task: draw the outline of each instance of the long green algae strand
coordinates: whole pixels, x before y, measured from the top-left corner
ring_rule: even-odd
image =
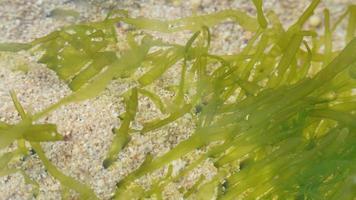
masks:
[[[108,168],[117,158],[118,153],[125,147],[128,142],[129,142],[130,138],[129,134],[130,124],[135,118],[137,112],[138,102],[138,92],[137,88],[133,88],[130,92],[131,92],[130,98],[126,99],[125,105],[126,103],[126,111],[124,115],[124,118],[119,129],[114,129],[115,135],[112,144],[103,163],[104,168]]]
[[[92,189],[73,178],[64,174],[55,167],[47,158],[44,153],[42,148],[39,143],[31,142],[30,144],[37,154],[41,160],[48,172],[64,186],[72,189],[79,193],[81,199],[88,199],[97,200],[99,199],[96,195],[92,190]]]

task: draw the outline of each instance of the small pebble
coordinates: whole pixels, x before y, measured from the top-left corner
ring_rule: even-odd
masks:
[[[321,20],[319,16],[311,16],[309,20],[309,22],[310,26],[314,27],[318,27],[321,23]]]

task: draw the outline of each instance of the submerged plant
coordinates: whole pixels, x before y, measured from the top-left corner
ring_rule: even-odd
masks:
[[[39,62],[56,72],[72,89],[72,93],[40,113],[29,115],[25,113],[17,99],[13,98],[16,107],[23,120],[16,125],[0,124],[1,149],[18,140],[19,150],[1,157],[1,170],[6,172],[11,157],[21,152],[27,152],[24,142],[29,142],[51,175],[59,180],[62,185],[79,193],[82,199],[97,199],[90,188],[60,172],[47,160],[39,143],[61,139],[53,125],[36,125],[32,123],[61,106],[99,96],[113,79],[133,79],[137,85],[123,94],[126,109],[119,128],[115,129],[115,136],[103,164],[106,169],[117,160],[118,154],[130,141],[130,134],[135,131],[143,134],[163,127],[188,114],[196,121],[194,133],[165,154],[157,157],[148,154],[142,165],[118,182],[114,199],[141,199],[151,197],[161,199],[165,186],[183,177],[207,160],[212,161],[217,169],[217,173],[211,180],[201,176],[191,188],[179,188],[186,198],[203,199],[356,199],[356,98],[355,94],[356,84],[356,5],[351,5],[335,24],[330,23],[329,10],[324,11],[325,27],[323,35],[319,36],[315,30],[306,30],[304,25],[320,1],[314,0],[295,23],[285,30],[274,12],[263,13],[262,0],[253,0],[257,10],[257,19],[237,10],[228,10],[213,14],[166,21],[132,18],[124,11],[112,11],[104,21],[69,26],[26,44],[9,43],[0,45],[0,50],[7,51],[28,50],[40,55]],[[232,20],[255,34],[242,51],[233,55],[215,55],[210,53],[210,27],[228,19]],[[176,89],[172,104],[166,105],[158,95],[147,89],[170,68],[178,65],[182,68],[179,85],[166,85]],[[166,117],[146,122],[140,131],[130,127],[136,116],[139,95],[149,97]],[[195,32],[185,45],[167,43],[155,38],[148,33],[136,31],[141,29],[169,33],[185,30]],[[172,162],[200,148],[207,149],[177,174],[172,176]],[[346,48],[340,50],[334,50],[332,36],[338,26],[347,16],[348,22],[345,37]],[[152,181],[150,188],[143,188],[136,180],[165,166],[169,169],[165,176]],[[114,27],[119,22],[130,24],[133,28],[125,38],[118,38]],[[137,77],[136,72],[140,68],[148,68],[144,74]],[[117,44],[128,47],[118,50]]]

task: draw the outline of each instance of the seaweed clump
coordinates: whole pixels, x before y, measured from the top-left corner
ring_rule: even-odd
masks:
[[[129,17],[128,13],[120,10],[110,12],[105,20],[66,27],[26,44],[0,44],[0,50],[12,51],[28,50],[42,54],[38,62],[45,64],[67,83],[73,92],[43,111],[32,115],[26,114],[13,94],[13,101],[23,120],[16,125],[1,123],[1,149],[18,140],[19,150],[1,156],[1,174],[13,173],[6,167],[13,156],[26,152],[25,141],[34,149],[51,175],[59,180],[63,186],[77,191],[83,200],[97,198],[90,188],[58,171],[46,158],[39,142],[54,141],[62,139],[55,130],[55,125],[36,125],[32,123],[47,115],[58,107],[98,96],[113,79],[135,79],[136,85],[123,94],[126,110],[119,128],[114,130],[115,136],[103,164],[108,169],[117,160],[118,154],[130,141],[130,133],[137,131],[144,134],[170,124],[185,115],[192,115],[196,127],[192,136],[177,145],[164,155],[157,157],[148,154],[142,165],[118,182],[113,199],[139,199],[151,197],[161,199],[164,187],[184,176],[207,160],[212,160],[218,172],[211,180],[201,176],[191,188],[179,188],[185,197],[200,199],[351,199],[356,198],[356,116],[355,81],[356,73],[356,6],[352,4],[336,23],[331,24],[328,9],[324,11],[324,33],[320,37],[314,28],[306,30],[304,25],[320,1],[314,0],[293,25],[285,30],[274,12],[263,13],[262,0],[253,0],[257,13],[257,18],[250,16],[239,10],[228,10],[212,14],[165,21]],[[209,52],[211,39],[210,28],[224,20],[232,20],[255,34],[244,49],[233,55],[214,55]],[[171,86],[176,92],[170,105],[165,104],[158,95],[147,89],[170,68],[177,64],[181,66],[180,84]],[[167,117],[146,122],[141,130],[133,130],[130,125],[135,119],[140,94],[150,98]],[[147,30],[169,33],[188,30],[194,33],[185,45],[173,44],[156,39],[148,33],[138,30]],[[171,162],[204,146],[207,150],[173,177]],[[341,50],[334,50],[332,36],[339,24],[348,16],[348,23],[345,36],[346,47]],[[167,166],[169,170],[165,176],[153,181],[148,189],[135,182],[139,178]],[[119,40],[114,27],[119,22],[130,24],[133,28],[125,38]],[[128,49],[118,51],[115,47],[123,40]],[[136,77],[135,72],[140,68],[148,69],[143,75]]]

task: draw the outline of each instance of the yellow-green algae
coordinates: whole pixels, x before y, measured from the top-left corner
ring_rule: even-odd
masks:
[[[356,199],[356,98],[355,94],[356,84],[356,5],[350,5],[347,11],[331,25],[329,10],[324,10],[325,26],[323,35],[319,36],[314,29],[306,30],[304,25],[320,1],[314,0],[297,21],[286,30],[273,12],[264,13],[261,0],[252,0],[257,10],[257,18],[252,17],[239,10],[227,10],[212,14],[167,21],[154,20],[142,18],[130,18],[127,12],[120,10],[110,12],[104,21],[68,26],[27,44],[8,43],[0,45],[0,50],[13,52],[24,50],[42,54],[38,62],[45,64],[67,83],[73,92],[42,112],[30,115],[23,110],[15,94],[11,92],[15,106],[22,118],[16,125],[0,122],[0,148],[5,148],[14,141],[18,141],[18,150],[1,155],[0,162],[1,175],[17,172],[8,168],[8,163],[17,156],[27,154],[26,141],[34,149],[51,175],[60,181],[65,191],[68,187],[79,193],[81,199],[96,199],[94,192],[87,186],[59,171],[45,156],[39,142],[62,140],[53,124],[35,124],[34,122],[60,106],[98,96],[113,79],[134,79],[138,84],[123,95],[126,103],[126,110],[119,128],[114,130],[115,134],[111,147],[103,164],[106,169],[116,160],[119,153],[130,140],[130,132],[137,131],[143,134],[158,129],[188,114],[193,117],[196,127],[192,135],[162,156],[156,157],[149,155],[141,166],[118,182],[113,199],[141,199],[151,197],[161,200],[163,190],[169,183],[177,181],[208,159],[212,161],[217,169],[217,173],[211,180],[201,176],[191,188],[178,188],[185,198],[204,199],[351,199]],[[209,53],[211,36],[209,30],[212,26],[229,19],[255,34],[244,49],[233,55],[214,55]],[[182,67],[179,85],[165,85],[177,89],[172,105],[165,105],[158,95],[147,88],[177,63]],[[141,131],[129,127],[137,112],[139,95],[148,96],[167,117],[163,119],[154,119],[144,124]],[[195,32],[185,45],[166,43],[138,30],[142,29],[168,33],[186,30]],[[171,162],[202,147],[207,147],[206,151],[173,177]],[[346,47],[341,50],[333,49],[332,36],[340,22],[346,18],[348,22],[345,35]],[[148,189],[136,184],[136,179],[169,165],[166,176],[156,178]],[[133,28],[126,38],[118,38],[114,26],[119,22],[130,24]],[[141,77],[135,77],[136,70],[142,67],[149,68]],[[114,48],[123,41],[129,48],[122,50]],[[37,185],[23,173],[28,183]]]

